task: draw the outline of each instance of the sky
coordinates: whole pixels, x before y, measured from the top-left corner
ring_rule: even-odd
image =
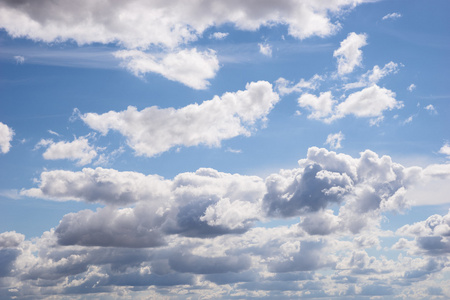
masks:
[[[62,0],[0,0],[0,299],[445,299],[450,298],[450,62],[450,2],[443,0],[327,0],[168,1]]]

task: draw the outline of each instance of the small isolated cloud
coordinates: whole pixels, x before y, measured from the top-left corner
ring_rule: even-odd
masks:
[[[399,13],[391,13],[386,15],[381,19],[384,20],[393,19],[397,19],[403,16]]]
[[[235,153],[235,154],[242,153],[242,150],[238,149],[233,149],[229,147],[226,149],[226,152]]]
[[[264,81],[250,83],[246,85],[246,90],[233,93],[225,93],[222,97],[216,96],[211,100],[198,104],[193,104],[177,109],[171,108],[161,109],[155,106],[146,108],[141,111],[134,107],[130,106],[124,111],[119,112],[111,111],[100,115],[95,113],[88,113],[81,116],[82,120],[93,129],[105,134],[110,130],[118,131],[127,138],[128,145],[134,149],[138,155],[143,155],[151,157],[167,151],[173,147],[182,146],[195,146],[200,144],[218,147],[222,140],[232,138],[240,135],[249,136],[256,127],[258,121],[263,123],[273,107],[279,100],[278,94],[273,91],[271,83]]]
[[[449,158],[450,160],[450,144],[448,143],[446,143],[440,148],[439,153],[446,155],[448,159]]]
[[[329,145],[331,149],[337,149],[342,148],[341,143],[341,142],[344,138],[344,133],[343,135],[341,131],[340,132],[333,134],[329,134],[326,140],[325,144]]]
[[[356,88],[365,87],[370,85],[375,84],[384,77],[390,74],[398,72],[398,64],[391,61],[391,62],[387,63],[382,69],[377,65],[374,66],[372,70],[370,70],[361,76],[360,80],[357,82],[349,83],[344,85],[345,90]]]
[[[333,56],[337,58],[338,66],[338,75],[344,75],[352,72],[356,66],[361,66],[362,60],[362,51],[359,49],[366,45],[367,45],[367,34],[357,34],[354,32],[348,34],[347,38],[340,43],[340,48],[334,51]]]
[[[425,109],[431,114],[437,114],[437,112],[435,108],[432,104],[430,104],[426,106]]]
[[[44,159],[48,160],[67,159],[75,161],[79,161],[76,163],[81,166],[91,163],[93,159],[97,156],[97,152],[89,143],[88,139],[84,137],[76,138],[71,142],[61,141],[56,143],[50,139],[43,139],[36,145],[36,149],[43,147],[47,147],[46,151],[43,154]]]
[[[321,81],[325,79],[321,76],[317,74],[316,73],[313,77],[308,80],[301,79],[298,83],[294,84],[294,83],[281,77],[280,78],[276,80],[275,85],[276,83],[276,89],[281,96],[293,93],[293,92],[300,93],[304,90],[306,89],[313,90],[317,89],[320,84],[320,80]]]
[[[4,154],[8,152],[9,152],[11,146],[10,142],[12,141],[14,135],[14,131],[5,124],[1,122],[0,123],[0,152]]]
[[[219,40],[225,39],[229,34],[230,33],[220,32],[216,32],[210,35],[210,39],[214,39]]]
[[[25,61],[25,57],[21,56],[14,56],[14,58],[17,64],[23,64]]]
[[[411,92],[416,89],[416,85],[414,84],[410,84],[412,85],[408,86],[407,90]]]
[[[259,49],[260,53],[266,56],[271,57],[272,55],[272,49],[271,45],[267,44],[265,44],[259,43],[258,46],[259,44]]]
[[[330,91],[322,93],[321,92],[319,97],[308,93],[301,95],[298,100],[298,105],[301,107],[306,108],[312,112],[308,116],[309,119],[322,119],[328,117],[333,112],[333,108],[337,101],[333,99],[333,97]]]
[[[414,115],[412,115],[410,116],[401,123],[404,125],[408,124],[412,122],[414,117],[416,116]]]
[[[48,130],[48,134],[49,133],[56,136],[60,137],[60,134],[54,131],[50,130]]]
[[[214,78],[219,68],[219,63],[215,51],[211,50],[203,51],[199,51],[195,48],[191,49],[185,49],[180,51],[162,55],[161,57],[148,53],[137,50],[122,50],[114,53],[115,57],[123,60],[123,66],[135,75],[140,77],[150,72],[159,74],[170,80],[179,82],[194,89],[206,89],[209,85],[209,79]]]

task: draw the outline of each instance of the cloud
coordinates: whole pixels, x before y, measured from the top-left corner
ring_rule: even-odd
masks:
[[[17,64],[23,64],[25,61],[25,57],[21,56],[14,56],[14,58]]]
[[[348,34],[347,38],[340,43],[340,47],[334,51],[333,56],[337,58],[338,64],[338,75],[344,75],[352,72],[356,66],[361,66],[362,59],[362,51],[359,49],[367,44],[367,34],[357,34],[353,32]]]
[[[450,158],[450,144],[448,143],[446,143],[440,148],[439,153],[446,155],[449,160]]]
[[[263,81],[248,83],[245,90],[232,93],[226,93],[220,97],[216,96],[211,100],[198,104],[189,105],[179,109],[170,108],[162,109],[155,107],[150,107],[139,111],[134,107],[130,106],[124,111],[118,112],[112,111],[99,115],[95,113],[86,113],[80,117],[91,128],[105,134],[110,130],[118,131],[127,138],[128,145],[136,151],[137,155],[154,156],[164,152],[175,146],[192,146],[203,145],[219,147],[222,140],[231,138],[241,135],[250,136],[252,131],[256,129],[257,121],[264,122],[268,114],[279,99],[278,95],[273,91],[270,83]]]
[[[403,16],[399,13],[394,13],[396,12],[388,14],[384,16],[383,16],[382,20],[395,19],[397,19]]]
[[[11,147],[10,141],[11,142],[12,141],[14,134],[15,134],[13,130],[5,124],[1,122],[0,123],[0,152],[4,154],[8,153]]]
[[[272,48],[270,44],[264,44],[260,43],[258,44],[260,53],[266,56],[271,57],[272,55]]]
[[[320,93],[320,97],[307,93],[302,94],[298,100],[299,106],[306,108],[311,111],[307,118],[319,120],[330,123],[337,119],[343,118],[348,115],[353,115],[359,118],[373,118],[370,124],[374,125],[383,119],[383,112],[387,110],[398,109],[403,107],[403,103],[395,99],[396,94],[388,89],[379,87],[375,84],[360,91],[355,92],[351,94],[343,101],[338,104],[334,99],[330,91],[324,93]]]
[[[430,104],[426,106],[425,109],[429,111],[430,114],[435,114],[436,116],[437,112],[435,108],[432,104]]]
[[[115,52],[114,56],[123,60],[122,65],[136,76],[140,77],[150,72],[159,74],[170,80],[180,82],[189,87],[196,89],[206,89],[209,84],[208,80],[214,78],[219,68],[219,63],[216,54],[213,50],[199,51],[195,48],[191,49],[184,49],[179,51],[157,56],[137,50],[123,50]]]
[[[210,39],[214,39],[221,40],[226,38],[229,34],[230,33],[220,32],[214,32],[214,33],[210,35]]]
[[[6,232],[0,233],[0,248],[10,248],[19,246],[23,241],[24,241],[25,237],[23,234],[17,233],[14,231],[8,231],[10,232]]]
[[[331,149],[338,149],[342,147],[341,144],[341,142],[344,138],[344,136],[341,131],[339,133],[331,134],[328,135],[325,144],[327,144],[329,145]]]
[[[70,1],[63,1],[57,5],[51,1],[43,1],[38,4],[33,1],[5,2],[1,4],[0,24],[12,37],[23,37],[46,42],[73,40],[79,44],[100,43],[118,43],[129,49],[139,48],[144,49],[152,45],[172,48],[198,39],[208,27],[232,24],[240,30],[255,30],[263,26],[278,24],[286,24],[290,35],[296,38],[302,39],[312,36],[329,36],[338,30],[340,25],[332,23],[329,16],[353,7],[365,1],[344,0],[321,3],[314,1],[307,1],[300,3],[293,1],[271,3],[235,2],[212,1],[207,5],[201,2],[188,3],[178,0],[165,3],[160,3],[137,0],[129,3],[118,3],[110,1],[82,1],[75,8]]]
[[[408,86],[407,90],[411,92],[416,89],[416,85],[414,84],[410,84],[412,85]]]
[[[325,79],[323,77],[316,74],[314,76],[307,81],[302,78],[298,83],[294,84],[292,82],[281,77],[280,78],[276,80],[275,85],[276,83],[276,89],[281,96],[287,95],[292,93],[294,92],[299,93],[303,91],[305,89],[313,90],[317,89],[320,83],[319,82]]]
[[[307,93],[302,94],[298,99],[298,105],[301,107],[306,108],[312,112],[308,116],[309,119],[314,119],[318,120],[323,119],[327,117],[333,113],[333,108],[337,102],[333,97],[330,91],[322,93],[321,92],[319,97],[314,95]]]
[[[44,159],[50,160],[67,159],[77,161],[77,165],[82,166],[91,163],[94,158],[97,157],[97,151],[90,145],[88,140],[84,136],[79,138],[75,138],[72,142],[61,141],[56,143],[50,139],[43,139],[36,145],[35,149],[42,147],[47,147],[46,151],[43,154]]]
[[[387,63],[384,67],[380,69],[379,65],[375,65],[372,70],[370,70],[361,76],[360,80],[357,82],[349,83],[344,85],[345,90],[356,88],[369,86],[375,84],[384,77],[392,73],[396,73],[398,70],[398,64],[391,61],[391,62]]]

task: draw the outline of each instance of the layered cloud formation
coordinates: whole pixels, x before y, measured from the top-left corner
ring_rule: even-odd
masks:
[[[193,173],[181,173],[169,180],[159,176],[101,168],[93,169],[86,168],[79,172],[57,170],[42,172],[37,188],[22,190],[21,195],[59,201],[72,200],[104,204],[95,211],[85,210],[65,215],[57,226],[32,243],[18,233],[8,232],[0,234],[0,245],[3,257],[0,274],[18,289],[1,290],[4,296],[53,293],[57,288],[62,294],[125,291],[130,287],[154,286],[156,292],[164,287],[174,293],[179,289],[196,288],[201,295],[204,284],[219,297],[223,297],[227,286],[232,284],[236,292],[266,291],[265,296],[277,296],[277,290],[299,291],[303,295],[311,289],[329,297],[345,293],[356,296],[375,295],[381,290],[387,295],[400,292],[407,281],[426,282],[428,275],[446,268],[450,251],[448,236],[449,228],[448,216],[435,215],[422,222],[400,227],[395,234],[400,237],[392,249],[425,256],[414,260],[400,256],[398,260],[370,257],[366,249],[380,246],[380,238],[394,234],[379,229],[384,213],[404,211],[410,204],[405,192],[427,176],[450,177],[450,170],[446,164],[427,168],[413,167],[407,168],[369,150],[363,152],[356,158],[312,146],[297,168],[283,170],[264,179],[259,177],[224,173],[211,169],[200,169]],[[258,227],[256,222],[265,222],[297,217],[298,223],[290,226]],[[335,287],[317,285],[319,277]],[[46,288],[38,287],[45,281]],[[352,280],[357,273],[359,281]]]

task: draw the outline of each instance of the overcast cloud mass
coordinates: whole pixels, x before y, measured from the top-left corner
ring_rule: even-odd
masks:
[[[450,103],[448,51],[450,47],[448,12],[450,4],[443,0],[433,2],[419,1],[336,0],[228,1],[213,0],[129,1],[103,0],[63,1],[0,0],[0,225],[0,299],[450,299],[450,144],[449,125]]]

